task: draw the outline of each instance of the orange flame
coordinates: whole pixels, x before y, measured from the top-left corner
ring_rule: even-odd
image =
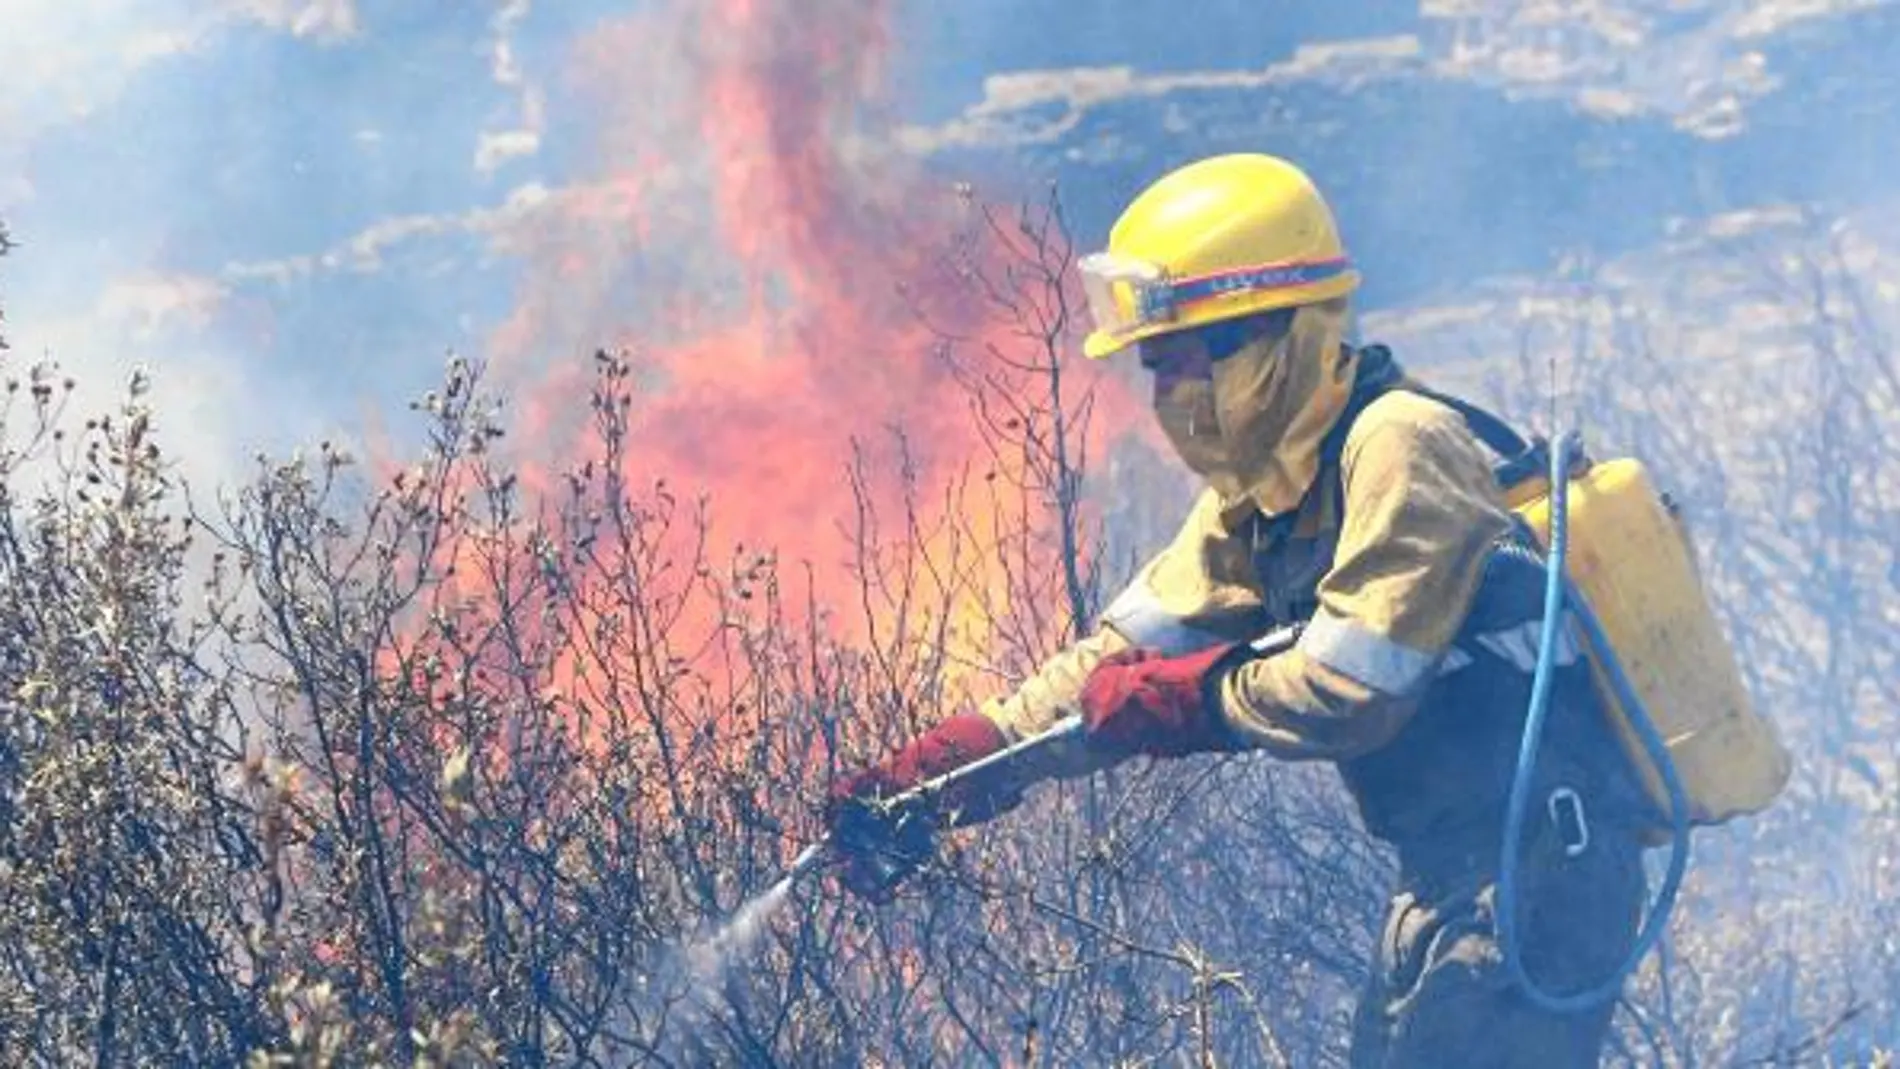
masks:
[[[997,324],[978,323],[974,294],[960,294],[940,262],[968,208],[898,155],[877,123],[889,37],[890,5],[858,0],[722,0],[663,9],[598,29],[581,49],[577,78],[605,113],[597,144],[605,174],[558,200],[528,243],[533,264],[515,313],[492,340],[497,366],[524,386],[526,437],[551,451],[543,463],[573,452],[580,391],[575,372],[549,373],[537,364],[604,341],[632,349],[641,381],[625,475],[637,487],[660,475],[709,496],[721,545],[773,546],[781,562],[810,562],[818,600],[841,608],[857,604],[846,525],[858,504],[846,477],[853,439],[878,440],[890,427],[903,428],[917,485],[929,493],[972,465],[982,471],[1014,458],[990,457],[940,345],[942,328],[974,336],[968,345],[1016,345]],[[867,489],[884,512],[902,507],[889,474]],[[927,326],[917,314],[920,303],[952,319]]]
[[[964,267],[1002,283],[1026,253],[1006,227],[972,242],[983,221],[974,204],[897,152],[880,120],[881,75],[890,44],[888,3],[865,0],[685,0],[596,30],[579,50],[574,77],[599,110],[597,174],[542,201],[509,240],[528,265],[513,312],[490,339],[490,366],[517,407],[509,462],[527,499],[560,500],[566,473],[583,464],[611,468],[629,497],[665,497],[682,487],[710,502],[708,562],[771,546],[795,612],[808,596],[827,615],[828,642],[937,649],[920,687],[935,686],[946,704],[998,689],[1061,638],[1068,620],[1060,601],[1058,549],[1035,455],[979,417],[969,375],[974,360],[992,402],[1028,404],[1032,423],[1048,377],[1011,360],[1046,356]],[[686,599],[681,634],[588,647],[583,638],[609,617],[627,628],[623,591],[582,589],[570,596],[583,620],[566,622],[560,657],[536,680],[546,702],[625,710],[625,694],[603,693],[599,679],[670,672],[673,653],[705,648],[729,627],[735,605],[716,596]],[[446,547],[427,563],[458,568],[445,593],[476,613],[533,631],[540,605],[481,589],[479,539]],[[599,346],[629,354],[624,448],[608,457],[595,433],[591,370],[579,357]],[[1097,397],[1085,449],[1099,459],[1108,433],[1145,421],[1111,378],[1064,360],[1065,390]],[[766,710],[732,699],[745,684],[701,663],[708,680],[698,704],[722,707],[692,721],[718,724],[723,748],[769,730]],[[856,528],[874,515],[879,543],[908,551],[917,598],[866,595],[888,558],[867,562]],[[691,586],[692,533],[672,531],[673,572],[655,586]],[[1039,250],[1059,295],[1067,284],[1065,254]],[[1066,342],[1071,325],[1057,317],[1045,330]],[[793,768],[812,743],[786,742]],[[1002,626],[1016,655],[999,665]],[[588,492],[620,494],[615,483],[595,481]]]

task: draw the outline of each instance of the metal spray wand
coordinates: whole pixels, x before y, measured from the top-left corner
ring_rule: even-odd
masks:
[[[1058,721],[1048,730],[1020,741],[997,752],[922,783],[908,791],[888,798],[867,800],[866,805],[894,821],[901,821],[905,813],[918,811],[934,798],[961,782],[991,772],[995,772],[1079,735],[1083,726],[1080,715],[1071,715]],[[830,833],[807,847],[793,860],[786,879],[795,882],[821,869],[844,848],[834,843]]]

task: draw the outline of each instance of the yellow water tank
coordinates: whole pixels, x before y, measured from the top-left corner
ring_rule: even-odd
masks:
[[[1735,660],[1711,608],[1686,533],[1639,460],[1617,459],[1593,463],[1573,476],[1568,492],[1567,572],[1599,620],[1614,653],[1666,745],[1689,798],[1692,822],[1709,825],[1763,809],[1782,791],[1793,765],[1771,722],[1754,711]],[[1668,800],[1659,775],[1602,671],[1599,651],[1591,650],[1598,686],[1615,725],[1652,798],[1667,812]],[[1550,506],[1546,480],[1514,488],[1511,504],[1548,546]]]

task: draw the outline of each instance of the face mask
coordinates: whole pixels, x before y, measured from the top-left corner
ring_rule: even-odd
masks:
[[[1212,366],[1212,380],[1180,381],[1155,398],[1156,417],[1185,465],[1209,482],[1230,510],[1256,509],[1270,517],[1294,510],[1317,474],[1319,443],[1343,409],[1350,393],[1356,360],[1342,349],[1344,308],[1338,305],[1315,305],[1300,309],[1286,330],[1262,334]]]
[[[1213,382],[1205,379],[1178,379],[1166,391],[1157,391],[1154,408],[1158,422],[1183,464],[1214,487],[1225,500],[1238,495],[1240,482],[1231,460],[1221,431]]]

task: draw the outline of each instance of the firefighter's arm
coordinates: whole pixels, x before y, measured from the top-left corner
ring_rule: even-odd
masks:
[[[1050,730],[1060,719],[1082,713],[1082,692],[1103,659],[1134,646],[1153,653],[1176,655],[1224,645],[1259,632],[1259,599],[1245,579],[1252,567],[1246,544],[1230,536],[1221,525],[1218,497],[1210,490],[1201,496],[1174,541],[1145,566],[1129,587],[1111,603],[1094,631],[1044,662],[1013,692],[984,703],[978,712],[953,715],[871,766],[838,777],[828,789],[823,819],[833,835],[848,843],[853,838],[853,814],[861,814],[865,798],[894,798],[929,780]],[[1007,770],[959,786],[953,799],[945,799],[954,824],[973,823],[1006,811],[1020,797],[1020,787],[1048,776],[1080,776],[1126,756],[1076,740],[1035,750],[1033,756],[1012,761]],[[880,829],[883,817],[854,823]]]
[[[1059,720],[1075,711],[1076,701],[1089,674],[1103,658],[1130,645],[1126,637],[1110,625],[1105,624],[1092,634],[1054,655],[1012,693],[987,701],[980,710],[1013,741],[1019,741],[1047,730]]]
[[[1228,535],[1220,523],[1219,496],[1208,490],[1196,501],[1175,539],[1140,570],[1134,580],[1107,607],[1095,632],[1048,660],[1012,694],[988,702],[981,711],[1014,741],[1042,732],[1065,716],[1078,712],[1081,692],[1092,671],[1108,655],[1134,646],[1174,656],[1256,635],[1260,625],[1260,601],[1245,579],[1252,564],[1244,540]],[[1089,770],[1086,763],[1060,769],[1065,774]]]
[[[1509,524],[1488,456],[1455,412],[1415,394],[1389,394],[1367,408],[1353,427],[1342,454],[1343,520],[1334,565],[1318,586],[1319,608],[1292,649],[1242,664],[1221,676],[1216,687],[1220,713],[1228,729],[1246,744],[1292,759],[1348,759],[1376,749],[1402,730],[1470,608],[1489,548]]]

